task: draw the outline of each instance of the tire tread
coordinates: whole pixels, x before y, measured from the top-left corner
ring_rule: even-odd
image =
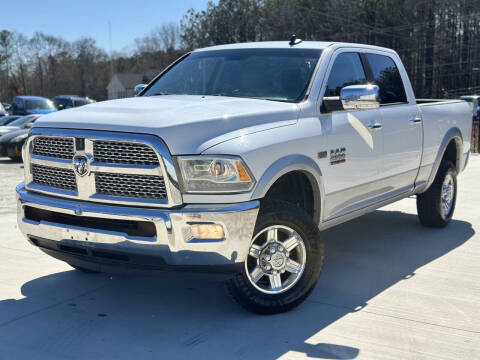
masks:
[[[420,221],[423,226],[429,227],[442,228],[448,225],[451,219],[455,209],[456,195],[457,190],[456,171],[454,164],[451,161],[443,160],[440,166],[433,183],[427,191],[421,194],[417,195],[417,211]],[[449,215],[446,219],[442,217],[441,212],[442,211],[439,199],[441,195],[443,182],[448,172],[452,172],[455,184],[455,190],[454,201]]]
[[[311,218],[304,210],[284,201],[278,200],[275,200],[262,203],[254,233],[256,233],[264,228],[263,223],[267,222],[278,221],[281,223],[290,223],[301,227],[308,237],[304,239],[307,250],[307,264],[301,279],[293,288],[288,290],[284,293],[276,295],[270,295],[261,293],[252,286],[244,274],[238,274],[233,278],[226,282],[226,287],[228,292],[232,298],[249,311],[259,314],[275,314],[285,312],[294,308],[304,301],[313,290],[321,273],[324,256],[324,248],[318,228]],[[311,264],[307,265],[310,260]]]

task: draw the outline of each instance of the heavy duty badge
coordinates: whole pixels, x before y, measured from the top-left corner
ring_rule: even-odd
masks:
[[[330,150],[330,164],[333,165],[344,163],[346,160],[346,148],[344,147],[339,149],[338,148],[334,150]]]

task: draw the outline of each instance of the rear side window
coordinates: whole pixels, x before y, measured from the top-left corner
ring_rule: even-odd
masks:
[[[374,84],[379,85],[379,95],[381,104],[403,103],[407,102],[405,90],[399,71],[393,60],[389,57],[375,54],[366,54],[372,71]]]
[[[338,55],[336,58],[331,70],[327,84],[327,88],[324,96],[329,97],[340,96],[340,90],[344,87],[351,85],[361,85],[367,83],[366,75],[359,55],[358,53],[352,53],[346,52]]]

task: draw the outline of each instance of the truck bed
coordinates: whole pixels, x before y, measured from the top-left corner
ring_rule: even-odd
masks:
[[[423,122],[424,137],[423,142],[424,147],[421,167],[425,167],[429,168],[434,162],[438,153],[442,141],[448,131],[458,129],[463,143],[463,147],[459,156],[461,157],[467,154],[470,148],[472,121],[472,108],[468,103],[462,100],[417,99]]]

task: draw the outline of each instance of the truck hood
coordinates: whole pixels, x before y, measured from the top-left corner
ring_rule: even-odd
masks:
[[[183,154],[197,154],[221,142],[252,133],[276,127],[290,125],[296,123],[299,108],[297,104],[263,100],[214,96],[172,95],[129,98],[95,103],[46,115],[35,122],[34,127],[46,127],[113,131],[151,134],[159,136],[167,145],[172,155]]]

